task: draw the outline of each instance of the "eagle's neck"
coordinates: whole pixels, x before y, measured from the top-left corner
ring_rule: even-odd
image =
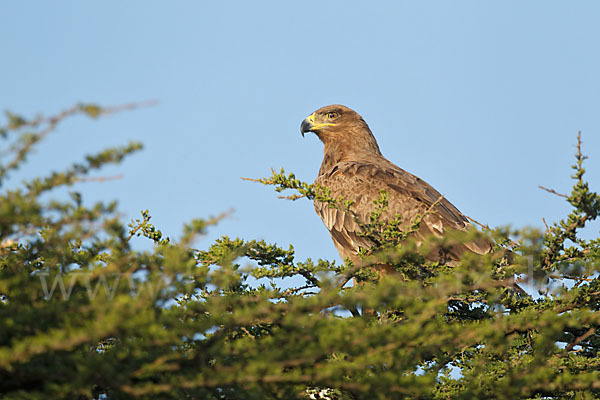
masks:
[[[337,146],[332,145],[331,147],[326,145],[324,149],[324,155],[322,163],[319,172],[319,176],[324,174],[333,169],[335,165],[342,161],[343,157],[342,153],[336,151]]]
[[[382,157],[379,147],[369,128],[360,132],[347,132],[334,138],[321,138],[324,144],[324,157],[319,172],[319,176],[332,170],[338,163],[349,161],[355,161],[372,160],[374,155],[375,158]]]

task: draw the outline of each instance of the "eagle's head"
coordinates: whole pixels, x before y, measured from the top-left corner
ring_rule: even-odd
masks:
[[[321,141],[325,144],[326,148],[331,145],[340,145],[347,144],[351,147],[357,150],[368,151],[372,151],[380,154],[379,148],[375,139],[367,124],[361,116],[353,110],[343,105],[336,104],[322,107],[314,112],[303,121],[301,125],[301,132],[303,136],[307,132],[312,132],[316,134]]]

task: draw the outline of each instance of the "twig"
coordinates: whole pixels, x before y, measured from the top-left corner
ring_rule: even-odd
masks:
[[[251,178],[241,177],[242,180],[250,181],[260,183],[261,183],[263,182],[259,179],[255,179]]]
[[[440,204],[443,199],[444,199],[444,195],[440,195],[437,200],[432,203],[424,213],[420,220],[422,220],[432,212],[432,211],[437,212],[437,211],[433,209],[439,204]]]
[[[123,174],[119,174],[117,175],[112,176],[96,177],[86,177],[76,178],[75,177],[74,182],[102,182],[107,181],[118,180],[123,178]]]
[[[550,189],[540,185],[538,185],[539,188],[553,194],[558,196],[560,197],[567,198],[567,200],[569,196],[565,195],[566,194],[559,193],[552,189]]]
[[[542,220],[545,226],[546,230],[546,232],[550,232],[550,229],[544,217],[543,216]]]
[[[485,224],[485,225],[479,222],[473,218],[472,218],[469,216],[465,215],[465,217],[469,220],[482,228],[482,229],[490,231],[492,229],[488,226],[490,225]]]
[[[142,107],[149,107],[158,103],[153,100],[148,101],[123,104],[123,105],[101,108],[99,106],[97,114],[92,115],[82,104],[78,104],[51,117],[39,117],[29,122],[22,124],[21,127],[37,127],[43,124],[49,125],[43,129],[36,135],[35,139],[30,141],[22,147],[16,151],[15,157],[4,167],[0,171],[0,178],[9,170],[14,169],[18,165],[33,146],[43,140],[48,134],[52,132],[61,121],[70,116],[77,114],[87,114],[93,117],[110,114],[127,110],[130,110]]]
[[[206,226],[210,226],[215,225],[222,220],[229,217],[235,212],[235,208],[230,208],[230,209],[223,212],[214,217],[211,216],[209,219],[204,221],[206,225]]]
[[[21,127],[36,127],[43,124],[54,124],[71,115],[81,113],[86,113],[82,108],[82,104],[80,103],[55,115],[48,117],[41,116],[25,122],[19,125]],[[153,100],[146,101],[128,103],[121,105],[104,107],[99,109],[98,115],[103,115],[145,107],[149,107],[157,105],[159,101]]]
[[[298,199],[307,197],[307,195],[292,194],[294,195],[286,196],[278,196],[279,199],[296,200]],[[251,178],[241,177],[242,180],[254,182],[259,183],[263,183],[263,184],[267,182],[264,178],[262,179],[255,179]],[[271,169],[274,174],[276,172],[272,169]]]
[[[158,102],[157,100],[147,100],[147,101],[128,103],[122,105],[112,106],[105,107],[101,109],[100,115],[104,115],[141,108],[157,106]]]
[[[573,348],[583,341],[596,332],[596,328],[592,327],[587,330],[584,334],[576,338],[575,341],[566,346],[565,351],[566,352],[573,350]]]
[[[280,297],[285,297],[291,295],[297,295],[297,292],[304,290],[311,289],[315,288],[317,286],[311,285],[306,285],[301,287],[295,288],[290,288],[285,291],[282,293],[281,293]]]
[[[255,336],[250,333],[246,327],[242,326],[241,329],[243,332],[253,340],[255,340]]]
[[[295,195],[285,196],[278,196],[279,199],[296,200],[302,198],[307,197],[306,195],[302,195],[294,194]]]
[[[451,296],[446,299],[449,301],[459,301],[468,304],[470,304],[474,302],[478,302],[487,303],[487,300],[485,299],[471,298],[462,298],[454,296]]]
[[[131,230],[129,235],[127,239],[125,240],[129,241],[133,238],[142,227],[144,224],[144,223],[149,221],[149,219],[143,221],[136,227],[132,230]]]

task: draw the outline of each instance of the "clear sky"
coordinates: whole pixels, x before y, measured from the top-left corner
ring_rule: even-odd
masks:
[[[146,149],[102,175],[125,174],[120,181],[77,185],[85,200],[118,199],[125,221],[149,208],[155,224],[166,233],[178,233],[183,222],[194,217],[206,217],[234,208],[234,215],[215,228],[199,247],[222,235],[259,238],[285,246],[293,242],[299,257],[339,259],[331,240],[308,200],[282,201],[272,189],[239,178],[269,176],[271,167],[294,171],[301,180],[313,181],[321,162],[322,146],[315,136],[300,137],[300,122],[316,108],[336,102],[356,109],[370,125],[386,158],[431,183],[464,213],[490,225],[542,226],[542,217],[553,222],[569,209],[563,200],[537,189],[540,184],[567,193],[577,131],[582,131],[592,189],[600,188],[600,1],[390,1],[386,2],[330,1],[283,2],[93,1],[5,1],[0,7],[0,108],[30,115],[40,112],[51,114],[81,101],[110,105],[153,99],[160,101],[156,107],[115,115],[94,122],[79,117],[64,124],[36,151],[25,173],[31,175],[59,169],[101,148],[139,139]]]

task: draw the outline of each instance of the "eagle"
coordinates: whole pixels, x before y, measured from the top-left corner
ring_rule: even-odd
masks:
[[[355,263],[359,260],[359,248],[370,249],[374,244],[361,231],[361,225],[368,223],[375,207],[374,202],[380,197],[382,189],[387,192],[388,206],[380,217],[380,222],[386,223],[395,219],[397,215],[401,216],[400,229],[409,228],[417,216],[423,216],[418,229],[413,235],[420,241],[430,235],[441,237],[453,231],[467,231],[471,226],[470,222],[458,209],[427,182],[395,165],[383,156],[376,140],[365,120],[355,111],[345,106],[336,104],[323,107],[315,111],[301,123],[301,133],[314,132],[324,145],[324,156],[315,185],[326,188],[330,191],[330,196],[352,202],[349,210],[342,207],[332,207],[326,202],[314,200],[315,210],[329,231],[342,260],[349,259]],[[492,252],[494,244],[485,237],[467,243],[454,245],[449,249],[434,251],[425,257],[431,261],[438,261],[451,265],[457,263],[465,252],[484,254]]]

